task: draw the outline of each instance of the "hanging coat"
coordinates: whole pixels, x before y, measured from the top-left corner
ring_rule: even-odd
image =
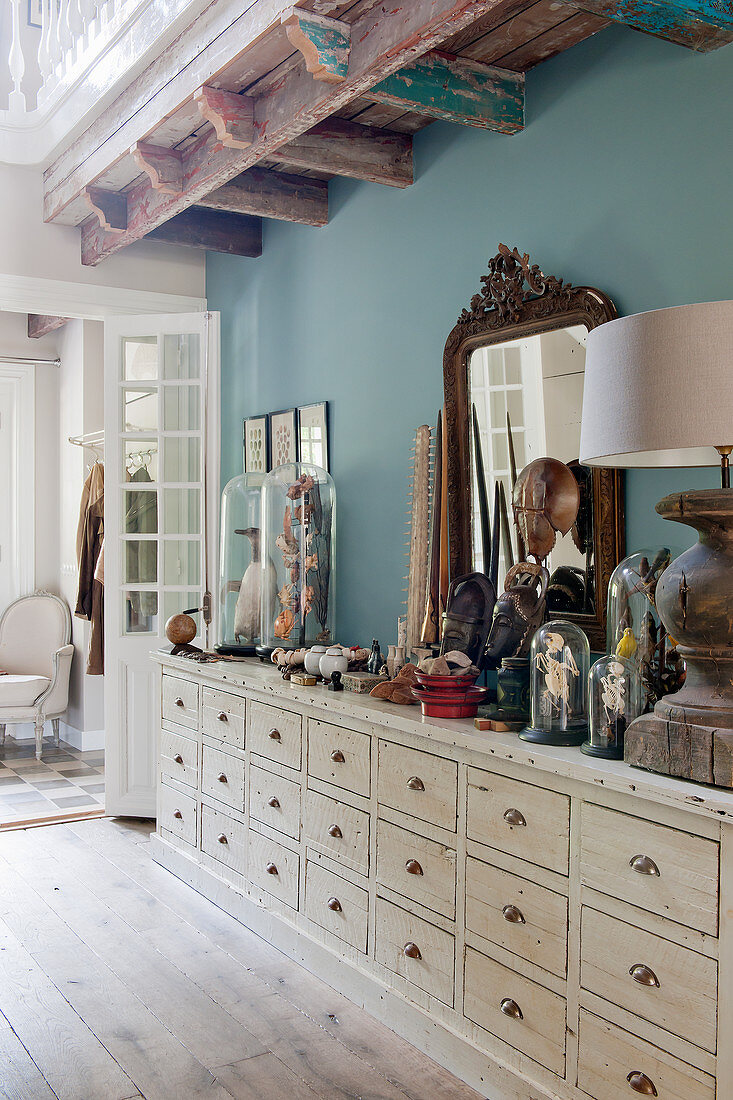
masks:
[[[154,490],[144,489],[145,485],[152,482],[147,470],[143,465],[129,477],[129,482],[143,486],[140,491],[131,491],[126,494],[127,505],[124,523],[125,534],[156,534],[158,530],[157,496]],[[141,587],[157,583],[157,540],[126,541],[126,580],[130,583],[138,583]],[[134,614],[138,618],[153,616],[157,613],[157,592],[131,592],[128,597]]]
[[[77,537],[77,547],[79,582],[75,615],[91,623],[86,671],[90,675],[104,675],[104,585],[97,575],[97,571],[104,538],[104,468],[101,463],[94,463],[83,488]]]

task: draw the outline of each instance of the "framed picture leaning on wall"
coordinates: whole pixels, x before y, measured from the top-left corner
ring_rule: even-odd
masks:
[[[310,463],[328,471],[329,467],[328,444],[328,428],[327,401],[315,404],[304,406],[298,408],[298,436],[300,461]]]
[[[243,473],[265,473],[269,471],[268,424],[268,417],[264,415],[259,417],[245,418],[243,422]]]
[[[270,458],[273,469],[281,465],[298,461],[297,421],[296,408],[269,413]]]

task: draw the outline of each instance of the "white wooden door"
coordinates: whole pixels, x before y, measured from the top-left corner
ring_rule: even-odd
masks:
[[[216,574],[219,464],[219,314],[207,313],[113,318],[105,324],[105,703],[106,807],[108,814],[155,817],[155,787],[159,713],[158,678],[149,654],[166,643],[163,627],[171,615],[192,608],[201,608]],[[196,644],[203,646],[208,641],[201,612]]]

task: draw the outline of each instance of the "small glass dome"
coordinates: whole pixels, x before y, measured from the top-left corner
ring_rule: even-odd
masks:
[[[221,517],[218,641],[215,648],[220,653],[237,656],[252,656],[260,639],[262,571],[260,548],[261,491],[265,474],[244,474],[232,478],[222,492]]]
[[[319,644],[332,645],[334,638],[335,489],[333,481],[327,472],[313,465],[302,463],[291,463],[276,468],[266,475],[262,491],[263,568],[264,573],[260,656],[265,656],[277,648],[299,648]]]
[[[637,665],[629,659],[613,655],[602,657],[593,664],[589,674],[590,727],[589,738],[581,747],[581,751],[588,755],[611,759],[623,759],[625,732],[628,726],[642,711],[642,699],[641,682]]]
[[[588,737],[588,676],[590,661],[590,649],[587,637],[578,626],[566,620],[553,620],[540,627],[534,635],[530,653],[531,699],[531,724],[519,734],[524,740],[553,745],[579,745]]]

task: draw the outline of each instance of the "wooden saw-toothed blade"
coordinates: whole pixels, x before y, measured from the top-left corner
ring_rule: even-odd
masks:
[[[419,644],[425,607],[428,566],[431,442],[432,429],[427,425],[422,425],[416,429],[414,452],[414,464],[410,479],[410,492],[411,496],[406,641],[408,658],[413,648]]]

